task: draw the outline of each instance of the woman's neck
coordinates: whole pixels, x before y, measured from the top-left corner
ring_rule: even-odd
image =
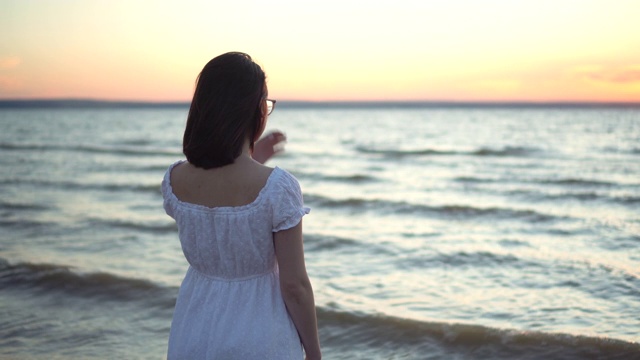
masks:
[[[250,146],[250,143],[248,139],[244,142],[241,154],[236,158],[234,162],[243,161],[249,160],[253,162],[252,153],[253,152]]]

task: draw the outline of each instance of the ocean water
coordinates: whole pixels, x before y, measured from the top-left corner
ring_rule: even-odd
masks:
[[[270,118],[268,129],[282,129],[288,134],[287,151],[267,164],[285,168],[299,178],[307,205],[313,209],[304,222],[307,266],[315,291],[323,351],[326,359],[584,359],[640,359],[640,107],[477,106],[279,106]],[[0,359],[160,359],[164,357],[175,297],[187,265],[181,253],[175,225],[163,211],[159,184],[168,165],[181,157],[181,139],[187,107],[148,108],[76,108],[0,109]]]

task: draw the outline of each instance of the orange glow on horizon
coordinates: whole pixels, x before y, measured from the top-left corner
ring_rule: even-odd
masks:
[[[190,101],[197,73],[210,58],[227,51],[246,51],[266,70],[271,95],[282,100],[332,101],[386,100],[445,101],[573,101],[640,102],[640,2],[621,0],[613,3],[603,0],[547,0],[531,1],[488,0],[478,3],[460,0],[440,1],[401,0],[393,4],[370,3],[364,8],[354,0],[328,0],[314,7],[275,0],[267,6],[256,0],[243,4],[213,4],[195,1],[157,3],[149,1],[67,2],[42,1],[36,6],[17,0],[6,0],[0,6],[2,13],[9,14],[0,26],[0,99],[29,98],[82,98],[141,101]]]

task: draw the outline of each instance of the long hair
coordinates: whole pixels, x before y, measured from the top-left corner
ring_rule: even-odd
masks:
[[[249,138],[251,149],[258,132],[262,130],[263,110],[262,102],[265,96],[265,72],[246,54],[235,51],[217,56],[206,64],[198,77],[195,91],[190,107],[183,139],[183,152],[189,162],[199,168],[209,169],[232,164],[241,153],[245,140]]]

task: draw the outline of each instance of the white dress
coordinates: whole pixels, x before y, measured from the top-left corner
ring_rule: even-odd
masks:
[[[249,204],[237,207],[217,207],[213,208],[181,201],[174,195],[170,181],[170,172],[180,161],[170,166],[165,175],[162,184],[165,212],[176,220],[183,252],[190,265],[179,291],[171,326],[168,348],[168,359],[303,359],[302,346],[296,329],[287,311],[280,291],[278,270],[273,241],[274,232],[294,227],[309,210],[303,204],[299,183],[291,174],[280,168],[275,167],[255,200]]]

